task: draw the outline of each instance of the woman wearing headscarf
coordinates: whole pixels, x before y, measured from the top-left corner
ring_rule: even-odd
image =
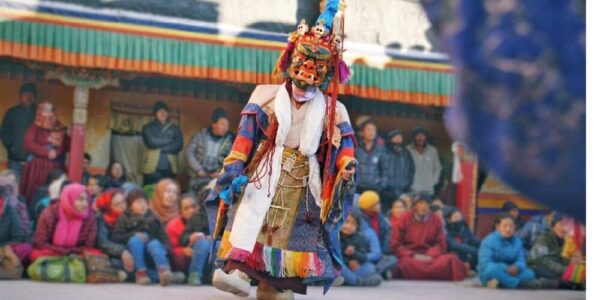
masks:
[[[91,212],[89,204],[89,195],[85,186],[78,183],[73,183],[66,186],[61,193],[59,201],[54,201],[50,206],[45,209],[39,219],[33,240],[34,250],[31,256],[32,261],[43,256],[63,256],[71,254],[83,254],[84,250],[98,251],[92,250],[96,243],[97,225],[95,215]]]
[[[22,178],[20,184],[20,190],[28,203],[31,201],[36,188],[44,184],[49,173],[55,169],[64,169],[64,160],[66,152],[68,152],[69,140],[67,133],[67,128],[59,122],[56,116],[54,106],[48,102],[43,102],[38,105],[36,117],[34,124],[28,129],[25,136],[24,145],[26,151],[31,154],[25,166]]]
[[[150,203],[150,208],[160,219],[164,226],[170,221],[179,216],[178,197],[179,199],[180,189],[179,185],[176,181],[169,178],[166,178],[159,181],[155,188],[153,196]]]
[[[29,215],[26,204],[22,202],[19,196],[19,191],[17,182],[15,174],[7,174],[0,177],[0,196],[4,199],[5,203],[11,206],[15,211],[18,217],[19,223],[24,233],[25,237],[25,241],[29,240],[31,233],[30,220]]]

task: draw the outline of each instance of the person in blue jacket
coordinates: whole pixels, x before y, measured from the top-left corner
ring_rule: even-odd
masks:
[[[489,234],[482,242],[479,251],[479,262],[478,266],[479,276],[482,285],[492,288],[500,287],[513,289],[517,288],[526,289],[553,289],[558,286],[558,282],[553,280],[540,279],[536,280],[534,272],[527,267],[525,258],[524,249],[519,238],[514,235],[515,231],[515,224],[513,218],[508,214],[504,213],[497,216],[494,223],[495,231]]]

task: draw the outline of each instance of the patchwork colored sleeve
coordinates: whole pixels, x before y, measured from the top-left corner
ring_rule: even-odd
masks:
[[[259,105],[252,103],[248,103],[241,113],[242,117],[238,129],[238,133],[233,143],[231,151],[224,161],[223,174],[218,178],[217,184],[223,184],[229,182],[238,175],[242,173],[246,165],[250,160],[250,156],[261,137],[265,135],[266,129],[268,125],[268,117]]]

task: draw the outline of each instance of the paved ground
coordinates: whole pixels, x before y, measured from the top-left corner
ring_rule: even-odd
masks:
[[[326,296],[322,296],[322,289],[317,287],[311,287],[307,296],[296,295],[296,299],[360,300],[358,299],[381,300],[440,299],[447,300],[457,299],[464,300],[504,300],[508,299],[517,300],[566,300],[585,299],[585,292],[559,291],[525,291],[491,290],[476,286],[473,281],[466,281],[458,283],[440,282],[406,281],[390,281],[377,288],[361,288],[341,287],[333,288]],[[0,300],[125,300],[153,300],[157,299],[180,300],[200,300],[204,299],[227,300],[245,299],[223,293],[210,286],[197,287],[173,286],[164,288],[157,286],[142,287],[131,284],[89,285],[40,283],[29,281],[0,281]],[[254,299],[256,294],[252,293],[248,299]]]

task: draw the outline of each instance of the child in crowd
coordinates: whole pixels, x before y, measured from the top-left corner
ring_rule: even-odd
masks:
[[[361,217],[360,229],[369,242],[369,249],[370,253],[369,257],[369,261],[375,264],[377,272],[386,278],[391,278],[391,271],[397,263],[397,258],[391,254],[390,244],[391,228],[390,222],[381,211],[380,197],[375,191],[365,191],[360,196],[358,201],[359,209],[356,214]],[[372,242],[376,240],[377,243]]]
[[[174,219],[169,222],[166,229],[170,239],[174,247],[173,263],[176,269],[180,270],[185,269],[188,273],[188,285],[201,285],[205,266],[210,252],[210,248],[208,220],[204,207],[198,203],[195,197],[191,194],[186,194],[179,201],[180,216]]]
[[[360,230],[361,217],[354,211],[347,216],[346,221],[342,226],[340,240],[345,264],[342,270],[342,275],[344,279],[344,284],[352,286],[377,286],[381,284],[383,279],[378,275],[374,264],[367,261],[368,243],[366,239]]]
[[[12,206],[2,197],[0,192],[0,279],[17,279],[21,278],[24,263],[27,257],[32,251],[32,246],[26,243],[26,235],[20,223],[16,209]]]
[[[29,239],[32,233],[31,224],[27,206],[23,197],[19,193],[17,178],[14,172],[10,170],[4,170],[0,175],[0,194],[4,199],[4,201],[14,209],[18,217],[19,222],[24,232],[25,236],[25,241],[29,241]]]
[[[391,209],[388,213],[388,217],[390,221],[392,224],[398,220],[403,213],[407,211],[407,208],[405,202],[401,199],[397,199],[392,205]]]
[[[97,212],[98,227],[97,242],[97,247],[109,256],[112,266],[130,273],[134,271],[133,257],[126,244],[122,243],[118,243],[111,240],[111,236],[117,221],[121,215],[127,208],[124,191],[120,189],[111,189],[101,193],[98,197],[95,204]]]
[[[468,263],[471,270],[475,270],[477,265],[478,251],[480,242],[471,231],[464,220],[461,211],[453,207],[445,214],[448,250],[455,252],[462,261]]]
[[[45,190],[45,195],[37,201],[31,203],[36,203],[32,208],[32,216],[33,228],[37,228],[37,223],[40,218],[43,211],[55,200],[59,199],[62,187],[65,182],[69,182],[67,176],[62,171],[58,172],[51,171],[49,175],[48,181],[49,183]],[[44,187],[40,187],[40,196],[41,194],[41,189]]]
[[[524,253],[524,249],[519,238],[514,235],[515,231],[515,225],[513,217],[507,213],[503,213],[497,217],[494,223],[495,231],[489,234],[482,242],[479,251],[479,263],[478,267],[479,277],[482,284],[490,288],[494,288],[499,287],[512,289],[516,288],[527,289],[558,288],[558,282],[550,280],[542,279],[536,280],[533,271],[527,267]]]
[[[182,283],[185,279],[185,275],[178,273],[174,275],[171,270],[167,256],[171,247],[169,239],[161,222],[156,215],[149,211],[148,202],[142,189],[136,189],[129,192],[126,199],[127,205],[127,209],[119,218],[112,233],[111,239],[115,242],[126,245],[133,257],[135,272],[135,280],[137,284],[146,285],[158,281],[164,286],[174,283]]]
[[[94,203],[97,197],[103,190],[105,186],[106,185],[104,176],[100,175],[91,175],[85,183],[92,200],[92,203]]]
[[[513,218],[515,225],[515,230],[518,231],[522,229],[525,224],[525,221],[521,218],[520,211],[519,207],[513,202],[512,201],[508,201],[504,203],[502,207],[502,211],[508,214]]]

